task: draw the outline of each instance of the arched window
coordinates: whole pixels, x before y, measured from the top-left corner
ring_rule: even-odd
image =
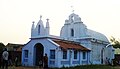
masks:
[[[72,15],[71,17],[71,22],[75,21],[74,20],[74,17]]]
[[[38,25],[38,34],[40,34],[40,25]]]
[[[75,30],[71,29],[71,34],[72,38],[74,35],[74,31]]]

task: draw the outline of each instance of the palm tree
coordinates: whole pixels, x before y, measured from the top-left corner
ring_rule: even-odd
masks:
[[[110,41],[112,42],[112,46],[115,48],[120,48],[120,41],[115,39],[114,37],[111,37]]]

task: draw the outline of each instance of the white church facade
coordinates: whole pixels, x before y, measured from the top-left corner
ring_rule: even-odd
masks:
[[[25,66],[37,66],[39,65],[39,61],[43,61],[43,57],[45,54],[46,53],[48,57],[48,66],[51,67],[63,67],[63,66],[67,67],[79,65],[97,64],[105,64],[106,60],[106,58],[109,58],[110,60],[114,59],[114,52],[113,48],[110,44],[110,43],[107,38],[103,34],[87,29],[86,25],[84,25],[80,18],[77,14],[73,13],[71,14],[70,14],[68,19],[65,20],[65,24],[64,25],[61,29],[60,34],[60,36],[54,36],[49,34],[50,27],[49,26],[49,19],[47,19],[46,26],[47,27],[44,27],[42,19],[41,20],[42,16],[35,27],[34,23],[35,22],[33,22],[31,30],[31,36],[30,41],[26,44],[25,45],[22,49],[22,65]]]

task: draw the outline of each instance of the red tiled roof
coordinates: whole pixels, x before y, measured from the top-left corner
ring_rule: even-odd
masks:
[[[72,49],[84,51],[90,51],[90,50],[79,44],[72,41],[60,40],[53,40],[54,42],[60,45],[60,47],[66,50],[67,49]]]

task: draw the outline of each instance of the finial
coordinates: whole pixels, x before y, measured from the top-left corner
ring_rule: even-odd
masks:
[[[46,18],[47,22],[49,21],[48,17],[47,20]]]
[[[72,13],[74,13],[74,7],[72,6],[71,5]]]
[[[40,17],[40,21],[42,17],[42,16],[41,14]]]
[[[33,21],[32,23],[34,24],[36,22]]]

